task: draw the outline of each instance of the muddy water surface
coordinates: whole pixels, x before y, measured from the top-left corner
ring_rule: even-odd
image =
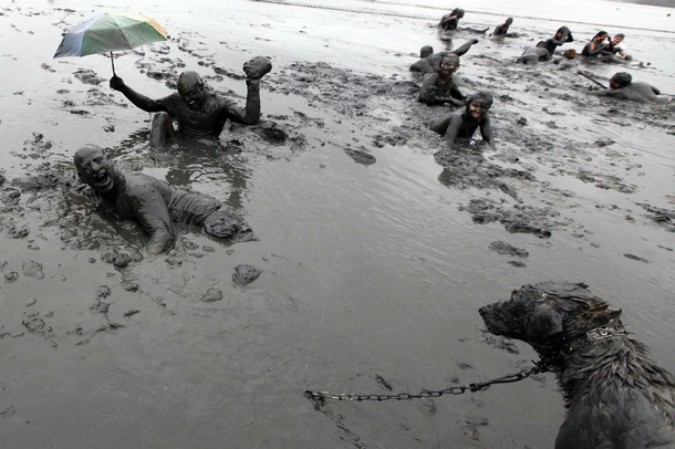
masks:
[[[77,2],[4,2],[0,6],[0,128],[3,144],[0,161],[0,436],[4,447],[263,448],[527,448],[551,447],[564,410],[551,374],[478,393],[423,401],[330,403],[319,412],[301,395],[304,388],[363,393],[415,392],[484,380],[524,368],[535,356],[527,346],[487,336],[476,309],[525,283],[551,279],[587,282],[595,293],[624,310],[624,322],[651,348],[654,358],[672,371],[675,206],[672,112],[667,108],[618,103],[589,96],[587,79],[546,64],[526,68],[512,64],[522,48],[550,35],[558,25],[552,12],[517,4],[500,16],[499,2],[483,2],[465,16],[466,25],[492,27],[511,14],[520,37],[500,42],[483,37],[463,59],[459,75],[464,92],[493,91],[496,151],[474,143],[449,154],[423,124],[445,112],[416,104],[416,82],[406,70],[424,43],[444,50],[433,26],[443,10],[435,2],[343,2],[339,11],[323,2],[189,2]],[[232,126],[215,142],[180,143],[160,152],[146,145],[149,117],[106,86],[112,69],[105,55],[52,60],[63,30],[98,11],[115,9],[153,16],[169,30],[171,40],[116,57],[115,70],[129,85],[154,98],[169,94],[181,69],[198,70],[212,88],[243,100],[242,63],[257,54],[270,56],[275,67],[262,84],[263,124],[250,128]],[[144,172],[217,197],[238,209],[255,231],[255,241],[225,245],[187,228],[173,253],[152,259],[143,253],[144,237],[136,227],[97,213],[74,176],[70,160],[75,149],[90,142],[105,146],[120,167]],[[608,20],[566,16],[580,47],[603,23],[609,32],[625,31],[627,49],[646,64],[621,68],[674,94],[673,59],[664,55],[674,44],[672,19],[665,8],[596,2],[592,10]],[[260,277],[244,287],[233,281],[234,268],[243,263],[262,269]],[[617,67],[585,66],[604,82]],[[454,38],[456,45],[477,35],[459,32]]]

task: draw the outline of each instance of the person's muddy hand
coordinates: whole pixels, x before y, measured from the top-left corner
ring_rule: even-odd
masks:
[[[110,79],[110,80],[109,84],[111,89],[119,91],[123,89],[125,86],[123,79],[115,75]]]
[[[471,39],[471,43],[473,44],[477,44],[479,41],[480,40],[476,38],[472,38],[474,39]]]
[[[245,72],[247,79],[252,80],[258,80],[271,71],[272,67],[272,63],[267,57],[261,56],[257,56],[246,62],[243,66],[243,71]]]

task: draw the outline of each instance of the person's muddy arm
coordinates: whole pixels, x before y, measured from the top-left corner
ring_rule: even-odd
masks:
[[[591,42],[585,47],[585,54],[588,56],[595,56],[601,54],[605,50],[604,46]]]
[[[619,88],[621,89],[604,89],[596,91],[590,91],[589,94],[597,96],[602,96],[619,97],[619,98],[623,96],[623,89]]]
[[[424,79],[422,86],[418,95],[418,101],[422,103],[426,104],[430,106],[436,104],[435,101],[437,90],[438,90],[436,84],[439,76],[435,73],[431,74],[427,75]]]
[[[114,90],[121,92],[126,98],[139,108],[147,112],[159,112],[161,111],[168,112],[166,108],[164,100],[153,100],[135,91],[124,83],[121,77],[113,76],[110,80],[110,87]]]
[[[480,129],[481,135],[483,139],[489,146],[493,148],[495,147],[492,134],[492,130],[489,117],[486,116],[482,121],[480,125]]]
[[[226,100],[226,105],[225,112],[230,120],[237,123],[245,125],[254,125],[258,123],[261,115],[260,98],[260,80],[247,79],[247,90],[246,108],[242,108],[230,100]]]
[[[461,130],[462,126],[465,126],[461,115],[457,114],[452,116],[449,124],[443,136],[443,138],[447,143],[452,144],[454,143]]]
[[[149,254],[155,255],[163,253],[170,249],[176,241],[176,234],[167,205],[161,191],[154,186],[147,185],[138,188],[137,193],[129,197],[129,204],[133,210],[134,216],[145,233],[150,237],[147,243],[146,248]]]

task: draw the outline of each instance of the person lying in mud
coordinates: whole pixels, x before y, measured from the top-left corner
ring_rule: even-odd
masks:
[[[121,77],[113,76],[110,80],[110,88],[120,92],[136,106],[147,112],[155,112],[151,126],[150,141],[153,146],[164,146],[174,135],[174,119],[177,125],[176,133],[190,137],[219,136],[228,119],[234,122],[245,125],[254,125],[260,121],[260,79],[271,70],[271,62],[266,57],[257,56],[243,65],[246,74],[247,92],[246,107],[242,108],[229,98],[208,91],[200,75],[193,71],[181,72],[177,82],[177,92],[161,99],[153,100],[135,91],[124,83]]]
[[[633,82],[630,74],[623,72],[618,72],[613,75],[609,82],[609,89],[589,92],[593,95],[602,96],[607,96],[625,100],[640,102],[650,102],[660,104],[672,103],[673,96],[661,94],[660,90],[650,84],[643,82]]]
[[[461,56],[468,52],[473,45],[480,41],[477,39],[471,39],[456,49],[451,51],[443,51],[435,53],[433,51],[433,47],[428,45],[424,46],[420,49],[420,59],[409,67],[409,71],[417,73],[435,73],[439,70],[441,62],[446,55],[453,54],[459,56]]]
[[[453,106],[463,106],[466,98],[458,88],[452,75],[459,69],[460,63],[459,57],[455,54],[448,54],[443,59],[437,73],[432,73],[426,75],[418,96],[418,101],[430,106],[442,105],[449,104]]]
[[[142,173],[122,173],[115,168],[113,163],[97,145],[89,145],[77,150],[74,156],[74,163],[80,180],[91,188],[109,209],[121,220],[133,220],[139,223],[142,229],[150,238],[147,244],[147,252],[154,255],[165,252],[172,248],[177,238],[176,224],[196,225],[202,228],[208,235],[218,238],[235,238],[242,241],[253,236],[250,227],[230,208],[222,204],[214,198],[198,192],[189,192],[170,185],[166,182]]]
[[[466,107],[462,110],[456,111],[444,118],[431,123],[430,129],[442,135],[444,139],[450,144],[454,143],[458,140],[470,140],[477,129],[480,128],[482,138],[490,147],[494,147],[489,116],[489,110],[492,104],[493,100],[492,96],[486,92],[480,92],[469,97],[466,102]]]
[[[497,26],[493,32],[492,35],[496,37],[500,37],[509,36],[508,32],[509,28],[513,22],[513,18],[509,17],[510,18],[507,18],[503,24]]]
[[[531,65],[535,64],[541,61],[547,61],[551,59],[552,54],[546,47],[543,41],[541,41],[534,47],[529,47],[525,48],[522,54],[518,58],[516,62]]]

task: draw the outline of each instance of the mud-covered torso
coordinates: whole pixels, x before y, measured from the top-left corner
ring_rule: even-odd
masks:
[[[182,133],[189,136],[216,136],[220,134],[228,117],[228,113],[231,102],[225,98],[214,94],[209,94],[199,108],[193,109],[188,106],[182,99],[178,93],[175,93],[161,100],[168,112],[177,123],[178,132]]]

